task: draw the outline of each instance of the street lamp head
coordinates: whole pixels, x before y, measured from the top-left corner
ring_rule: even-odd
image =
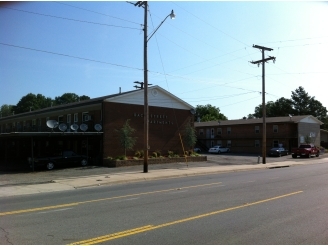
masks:
[[[172,9],[170,16],[171,19],[175,19],[175,15],[173,10]]]

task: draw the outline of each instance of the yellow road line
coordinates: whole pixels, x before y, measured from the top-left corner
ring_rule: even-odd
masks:
[[[132,235],[140,233],[165,227],[198,219],[218,214],[251,206],[257,205],[263,203],[268,202],[279,199],[298,194],[304,192],[302,191],[298,191],[296,192],[290,193],[279,196],[274,197],[246,204],[225,209],[214,211],[209,213],[201,214],[196,216],[190,217],[183,219],[170,222],[155,226],[154,225],[150,225],[120,232],[90,239],[85,240],[76,242],[71,244],[72,245],[77,245],[86,244],[88,245],[100,243]]]
[[[163,190],[155,191],[140,193],[121,196],[106,198],[78,202],[65,204],[56,205],[43,207],[35,208],[20,210],[11,211],[5,212],[1,212],[0,215],[1,216],[17,214],[32,212],[47,210],[61,208],[66,207],[77,206],[83,204],[97,202],[105,201],[109,200],[118,199],[137,196],[154,194],[159,193],[172,191],[191,188],[195,188],[220,184],[223,182],[216,182],[218,183],[202,184],[203,185],[188,186],[179,188],[175,188]]]

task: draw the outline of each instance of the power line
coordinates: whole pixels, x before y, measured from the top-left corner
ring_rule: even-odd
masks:
[[[106,14],[94,11],[79,7],[71,5],[66,3],[60,2],[54,2],[56,3],[69,6],[75,8],[90,12],[95,13],[101,15],[102,15],[113,18],[127,22],[139,25],[143,26],[142,25],[142,24],[127,20],[117,17],[116,17]]]
[[[108,62],[100,61],[87,58],[79,57],[65,54],[48,51],[31,48],[20,46],[8,44],[0,42],[1,45],[3,45],[17,48],[29,50],[45,53],[61,56],[72,58],[89,61],[105,64],[111,65],[119,67],[130,68],[130,69],[139,70],[143,71],[143,69],[135,68],[123,65],[116,64]]]
[[[24,12],[26,13],[38,15],[48,17],[60,19],[72,21],[78,22],[91,24],[98,25],[113,27],[122,28],[130,29],[141,30],[140,28],[126,27],[121,26],[113,25],[102,23],[93,22],[81,20],[73,19],[64,17],[60,17],[51,15],[38,13],[29,11],[16,9],[7,7],[2,7],[0,8],[4,8],[16,11]]]

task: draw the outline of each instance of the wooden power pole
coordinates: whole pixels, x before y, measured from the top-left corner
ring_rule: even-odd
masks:
[[[272,60],[275,62],[276,57],[269,56],[269,58],[264,58],[264,51],[272,51],[273,49],[261,46],[255,45],[253,45],[253,48],[257,48],[261,50],[262,52],[262,59],[257,61],[251,61],[252,64],[258,64],[262,63],[262,115],[263,121],[262,140],[262,164],[266,164],[266,113],[265,94],[265,62]]]

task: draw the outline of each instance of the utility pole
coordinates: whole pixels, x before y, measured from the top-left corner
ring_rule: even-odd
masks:
[[[252,64],[258,64],[262,63],[262,115],[263,121],[262,140],[262,164],[266,164],[266,113],[265,94],[265,62],[272,60],[275,62],[276,57],[269,56],[269,58],[264,58],[264,51],[272,51],[273,49],[261,46],[255,45],[253,45],[253,48],[257,48],[261,50],[262,52],[262,59],[257,61],[251,61]]]

